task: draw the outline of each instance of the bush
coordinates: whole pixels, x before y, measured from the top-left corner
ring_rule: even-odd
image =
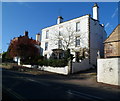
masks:
[[[40,60],[38,64],[41,66],[47,66],[58,67],[62,67],[67,66],[68,62],[67,60],[63,59],[45,59],[41,61]]]
[[[21,59],[21,64],[25,64],[34,65],[38,65],[39,62],[43,61],[44,57],[42,56],[35,56],[37,57],[33,57],[29,58],[29,57],[25,59]]]

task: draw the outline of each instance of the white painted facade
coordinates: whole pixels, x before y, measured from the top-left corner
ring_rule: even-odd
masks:
[[[97,54],[99,50],[100,56],[101,57],[103,57],[104,53],[104,47],[103,43],[107,36],[107,35],[104,29],[104,26],[100,25],[99,22],[100,21],[93,20],[91,17],[90,20],[90,64],[95,65],[97,64]]]
[[[97,81],[100,82],[109,84],[114,85],[119,85],[120,87],[120,58],[108,58],[106,59],[98,59],[97,62],[97,68],[98,66],[97,73]]]
[[[78,50],[80,48],[87,48],[89,51],[89,63],[95,65],[96,65],[97,61],[97,52],[100,51],[100,55],[103,55],[103,44],[102,44],[106,37],[106,33],[104,29],[104,26],[100,25],[98,20],[93,19],[89,14],[84,16],[83,16],[64,22],[63,22],[59,24],[53,25],[53,26],[42,29],[41,47],[43,50],[43,56],[47,55],[47,59],[48,58],[50,57],[52,53],[52,49],[58,49],[58,39],[59,33],[63,34],[59,37],[62,41],[63,47],[65,44],[63,40],[68,40],[70,35],[72,35],[72,39],[73,39],[70,44],[68,48],[72,51],[71,52],[74,56],[75,58],[75,50]],[[81,38],[80,39],[80,46],[79,44],[76,48],[75,42],[76,44],[75,39],[77,37]],[[77,31],[76,30],[76,24],[79,23],[79,28],[77,28],[81,30]],[[45,48],[45,44],[48,43],[48,46],[46,50]],[[47,37],[46,39],[46,34],[48,34]],[[64,49],[64,47],[61,48]],[[74,60],[73,60],[74,62],[76,61]],[[97,15],[98,17],[98,14]]]
[[[58,47],[58,39],[57,41],[56,37],[59,36],[59,32],[60,30],[63,35],[62,38],[66,38],[67,41],[67,39],[70,34],[70,33],[67,32],[67,28],[69,31],[69,29],[71,30],[73,35],[72,37],[73,39],[72,38],[73,43],[70,44],[69,48],[72,49],[74,49],[78,47],[75,47],[75,38],[76,36],[80,36],[81,38],[79,39],[81,39],[80,43],[82,47],[87,47],[88,49],[88,38],[89,30],[88,26],[89,22],[89,15],[85,15],[85,16],[77,18],[73,20],[72,20],[62,23],[46,28],[42,30],[42,35],[41,46],[43,49],[43,57],[46,53],[48,58],[49,58],[52,52],[52,49],[57,49]],[[79,22],[80,22],[80,26],[81,28],[79,29],[82,29],[78,32],[76,32],[76,23]],[[46,51],[45,48],[45,42],[48,42],[48,48]],[[50,38],[46,39],[46,32],[49,31],[49,37]],[[74,55],[74,51],[73,53],[72,50],[71,51]],[[84,26],[83,28],[81,27]]]

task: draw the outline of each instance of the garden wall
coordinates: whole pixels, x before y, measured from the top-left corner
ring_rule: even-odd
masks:
[[[97,62],[97,68],[98,66],[97,71],[97,81],[99,82],[115,85],[120,85],[120,58],[107,58],[105,59],[98,59]]]
[[[86,70],[92,67],[90,66],[89,62],[89,59],[87,59],[89,58],[85,59],[80,62],[73,62],[72,65],[72,73],[76,73],[77,72]]]
[[[38,66],[38,69],[45,71],[54,72],[55,73],[67,75],[71,73],[75,73],[81,71],[87,70],[87,69],[91,68],[90,64],[89,63],[89,59],[86,59],[82,60],[82,61],[78,63],[79,62],[72,62],[72,64],[70,60],[68,63],[68,66],[63,67],[59,67],[45,66]],[[33,66],[29,65],[21,65],[29,68],[35,68]]]
[[[68,66],[62,67],[56,67],[44,66],[41,67],[40,65],[39,68],[40,70],[52,72],[60,74],[68,75],[69,71],[69,67]]]
[[[32,66],[30,65],[22,65],[22,66],[30,68],[32,68]]]

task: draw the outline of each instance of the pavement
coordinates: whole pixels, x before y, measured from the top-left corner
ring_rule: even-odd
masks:
[[[79,72],[72,74],[68,75],[64,75],[50,72],[38,70],[39,69],[29,69],[28,71],[26,70],[25,72],[21,72],[27,74],[37,75],[41,77],[44,77],[44,80],[46,76],[46,79],[50,79],[52,81],[56,81],[57,79],[57,82],[63,82],[67,84],[71,84],[84,86],[98,88],[110,91],[120,91],[120,86],[112,85],[103,83],[97,82],[97,70],[95,69],[91,69],[84,71]]]

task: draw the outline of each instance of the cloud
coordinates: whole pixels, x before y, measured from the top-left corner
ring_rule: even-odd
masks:
[[[106,29],[110,24],[109,21],[105,26]]]
[[[114,18],[118,11],[118,9],[117,7],[111,17]]]
[[[113,29],[113,25],[108,22],[105,26],[105,28],[106,30],[111,32],[114,28]]]

